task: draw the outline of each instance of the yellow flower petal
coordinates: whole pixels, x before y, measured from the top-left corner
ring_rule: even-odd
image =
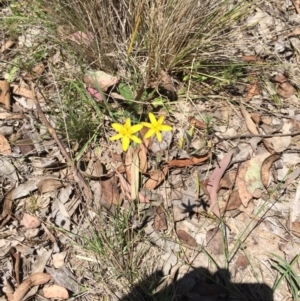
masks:
[[[119,134],[115,135],[109,138],[111,139],[108,140],[112,141],[117,140],[122,138],[124,136],[122,134]]]
[[[120,132],[122,129],[123,127],[124,126],[118,123],[112,123],[112,128],[116,131]]]
[[[143,125],[142,124],[138,124],[133,126],[130,128],[130,133],[135,133],[139,131],[143,128]]]
[[[129,137],[126,136],[122,138],[122,147],[123,151],[127,151],[127,150],[129,146],[130,141]]]
[[[131,127],[131,119],[129,118],[127,118],[124,125],[125,128],[128,129]]]
[[[146,139],[150,137],[155,134],[156,131],[153,129],[149,129],[147,133],[145,134],[144,138]]]
[[[153,127],[151,123],[143,122],[141,122],[142,125],[146,127],[151,128]]]
[[[161,125],[160,130],[163,131],[171,131],[172,129],[173,128],[169,125]]]
[[[153,126],[156,126],[157,125],[157,121],[154,115],[152,115],[154,114],[150,112],[148,116],[149,116],[150,121]]]
[[[163,122],[165,118],[165,116],[160,116],[157,122],[157,123],[161,125]]]
[[[139,144],[141,143],[141,139],[140,139],[137,137],[133,135],[132,136],[131,134],[130,139]]]
[[[156,133],[157,140],[160,142],[162,141],[162,136],[160,132],[158,130]]]

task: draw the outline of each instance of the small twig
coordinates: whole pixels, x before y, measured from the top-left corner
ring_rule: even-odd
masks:
[[[60,150],[67,162],[70,166],[72,170],[74,177],[75,180],[83,190],[84,194],[87,199],[91,199],[92,198],[92,194],[90,188],[82,175],[78,170],[72,159],[69,154],[65,149],[63,145],[57,135],[55,130],[51,125],[47,119],[41,108],[41,107],[36,97],[34,86],[34,83],[32,83],[31,86],[32,93],[34,102],[36,106],[38,113],[39,116],[43,123],[47,128],[52,137],[56,142],[60,149]]]
[[[283,137],[292,136],[292,137],[295,136],[300,135],[300,131],[297,132],[285,134],[261,135],[249,134],[243,135],[239,135],[231,137],[219,137],[219,136],[215,134],[213,135],[219,139],[219,142],[226,140],[237,139],[241,139],[257,137],[264,139],[263,138]]]

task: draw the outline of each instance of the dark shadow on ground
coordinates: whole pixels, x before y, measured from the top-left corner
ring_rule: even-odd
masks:
[[[137,286],[133,287],[130,293],[121,300],[124,301],[273,301],[273,293],[271,288],[265,284],[259,283],[253,283],[249,284],[245,283],[232,283],[231,281],[229,272],[224,269],[219,269],[215,274],[210,274],[206,268],[197,268],[188,273],[179,280],[175,280],[172,284],[162,287],[162,273],[158,272],[151,275],[144,280],[140,282]]]

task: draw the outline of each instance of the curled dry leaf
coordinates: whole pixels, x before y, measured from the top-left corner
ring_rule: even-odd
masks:
[[[156,215],[154,217],[154,221],[153,226],[154,230],[158,231],[162,231],[167,230],[167,222],[163,207],[161,206],[160,206],[156,208]]]
[[[97,90],[97,92],[99,88],[104,92],[106,92],[108,88],[118,83],[118,78],[106,73],[102,71],[93,71],[91,70],[86,72],[83,77],[83,82],[87,84],[90,87]]]
[[[191,117],[187,120],[189,120],[189,122],[197,128],[201,130],[203,130],[207,128],[206,124],[204,122],[200,121],[197,119],[193,117]]]
[[[58,285],[54,284],[56,285],[48,286],[43,288],[43,293],[45,298],[65,299],[67,299],[69,298],[69,294],[67,290],[67,289],[62,286]]]
[[[256,126],[251,117],[251,116],[246,110],[243,104],[241,102],[240,105],[241,112],[245,120],[246,125],[249,131],[253,134],[258,135],[259,133]]]
[[[24,225],[25,228],[29,229],[33,229],[38,228],[41,224],[41,222],[37,217],[29,215],[30,214],[24,213],[23,217],[21,221],[21,224]]]
[[[66,37],[66,39],[70,40],[74,42],[79,45],[83,45],[88,46],[91,42],[93,38],[93,34],[90,32],[85,33],[81,31],[78,31]]]
[[[104,200],[102,200],[102,204],[105,208],[110,209],[112,205],[120,205],[121,202],[119,193],[117,185],[117,180],[116,176],[113,174],[109,177],[105,177],[101,178],[100,183],[102,190]]]
[[[161,184],[164,180],[168,172],[169,168],[168,166],[167,166],[162,169],[164,170],[157,170],[150,172],[150,178],[145,182],[144,187],[145,188],[150,189],[154,189]]]
[[[267,152],[260,154],[248,161],[244,163],[240,169],[236,180],[236,184],[238,188],[240,198],[242,203],[244,207],[247,207],[249,202],[253,197],[257,198],[261,197],[264,187],[261,181],[261,176],[260,174],[262,163],[270,154]]]
[[[62,187],[63,186],[61,182],[60,181],[55,179],[49,178],[50,179],[45,179],[40,181],[37,185],[38,191],[42,194],[47,192],[56,190]]]
[[[2,53],[13,46],[15,43],[13,40],[10,40],[6,41],[0,49],[0,53]]]
[[[277,93],[282,97],[285,98],[287,98],[291,96],[295,93],[296,90],[295,90],[294,86],[287,81],[286,81],[279,84],[277,84],[276,89]]]
[[[278,154],[272,154],[272,155],[268,157],[263,161],[261,169],[261,180],[265,188],[267,188],[269,183],[270,174],[270,170],[273,163],[279,159],[280,159],[281,156]]]
[[[183,230],[179,230],[181,229],[177,230],[176,229],[176,233],[180,241],[181,241],[185,244],[192,247],[196,247],[197,245],[197,243],[195,239],[190,235]]]
[[[210,176],[208,182],[207,186],[207,190],[209,194],[211,211],[218,217],[220,217],[220,213],[218,204],[217,203],[217,194],[219,186],[219,183],[222,177],[229,165],[231,161],[233,155],[240,151],[239,150],[238,148],[233,148],[232,150],[228,152],[218,165]]]
[[[260,95],[260,91],[259,87],[257,83],[255,83],[251,85],[247,88],[247,93],[245,98],[246,98],[247,101],[251,100],[255,95]]]
[[[225,210],[227,210],[228,211],[237,209],[242,204],[241,201],[239,194],[240,193],[236,190],[234,190],[230,195],[229,199],[226,205]]]
[[[4,80],[0,80],[0,106],[1,106],[5,109],[9,111],[10,111],[10,86],[9,82],[8,82]]]
[[[21,301],[22,299],[30,289],[34,286],[36,286],[44,284],[48,282],[52,279],[51,275],[50,275],[46,273],[35,273],[27,278],[26,280],[22,282],[18,288],[16,290],[13,295],[13,301]]]
[[[205,154],[205,155],[197,157],[192,157],[188,159],[177,159],[168,161],[167,163],[169,167],[183,167],[195,165],[204,163],[205,162],[209,159],[211,158],[211,153],[210,153]]]
[[[222,241],[223,237],[221,229],[220,229],[217,227],[206,232],[206,239],[207,245],[206,250],[210,253],[208,254],[218,255],[223,254],[223,246]]]
[[[0,135],[0,154],[3,155],[10,155],[11,153],[11,148],[9,143],[7,139],[1,134]]]
[[[166,72],[162,70],[160,73],[159,82],[159,86],[161,86],[166,90],[168,98],[171,100],[177,100],[177,96],[175,87],[171,78]]]
[[[101,93],[97,90],[91,87],[88,87],[87,90],[90,94],[90,95],[94,97],[100,102],[102,102],[103,101]]]

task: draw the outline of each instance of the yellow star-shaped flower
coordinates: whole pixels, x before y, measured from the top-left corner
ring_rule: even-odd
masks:
[[[112,127],[115,131],[120,132],[116,135],[111,137],[110,140],[111,141],[122,139],[122,148],[125,152],[128,148],[130,143],[130,139],[137,143],[141,143],[141,140],[133,134],[137,132],[142,129],[143,125],[142,124],[138,124],[133,126],[131,126],[131,122],[130,118],[127,118],[124,125],[116,123],[112,123]]]
[[[171,131],[172,129],[172,127],[168,125],[163,124],[163,122],[165,118],[165,116],[160,116],[158,120],[157,120],[153,114],[153,113],[150,112],[148,116],[151,123],[144,122],[140,123],[144,126],[149,128],[148,132],[145,134],[144,138],[148,138],[156,134],[157,139],[160,143],[162,141],[162,137],[161,132],[164,131]]]

